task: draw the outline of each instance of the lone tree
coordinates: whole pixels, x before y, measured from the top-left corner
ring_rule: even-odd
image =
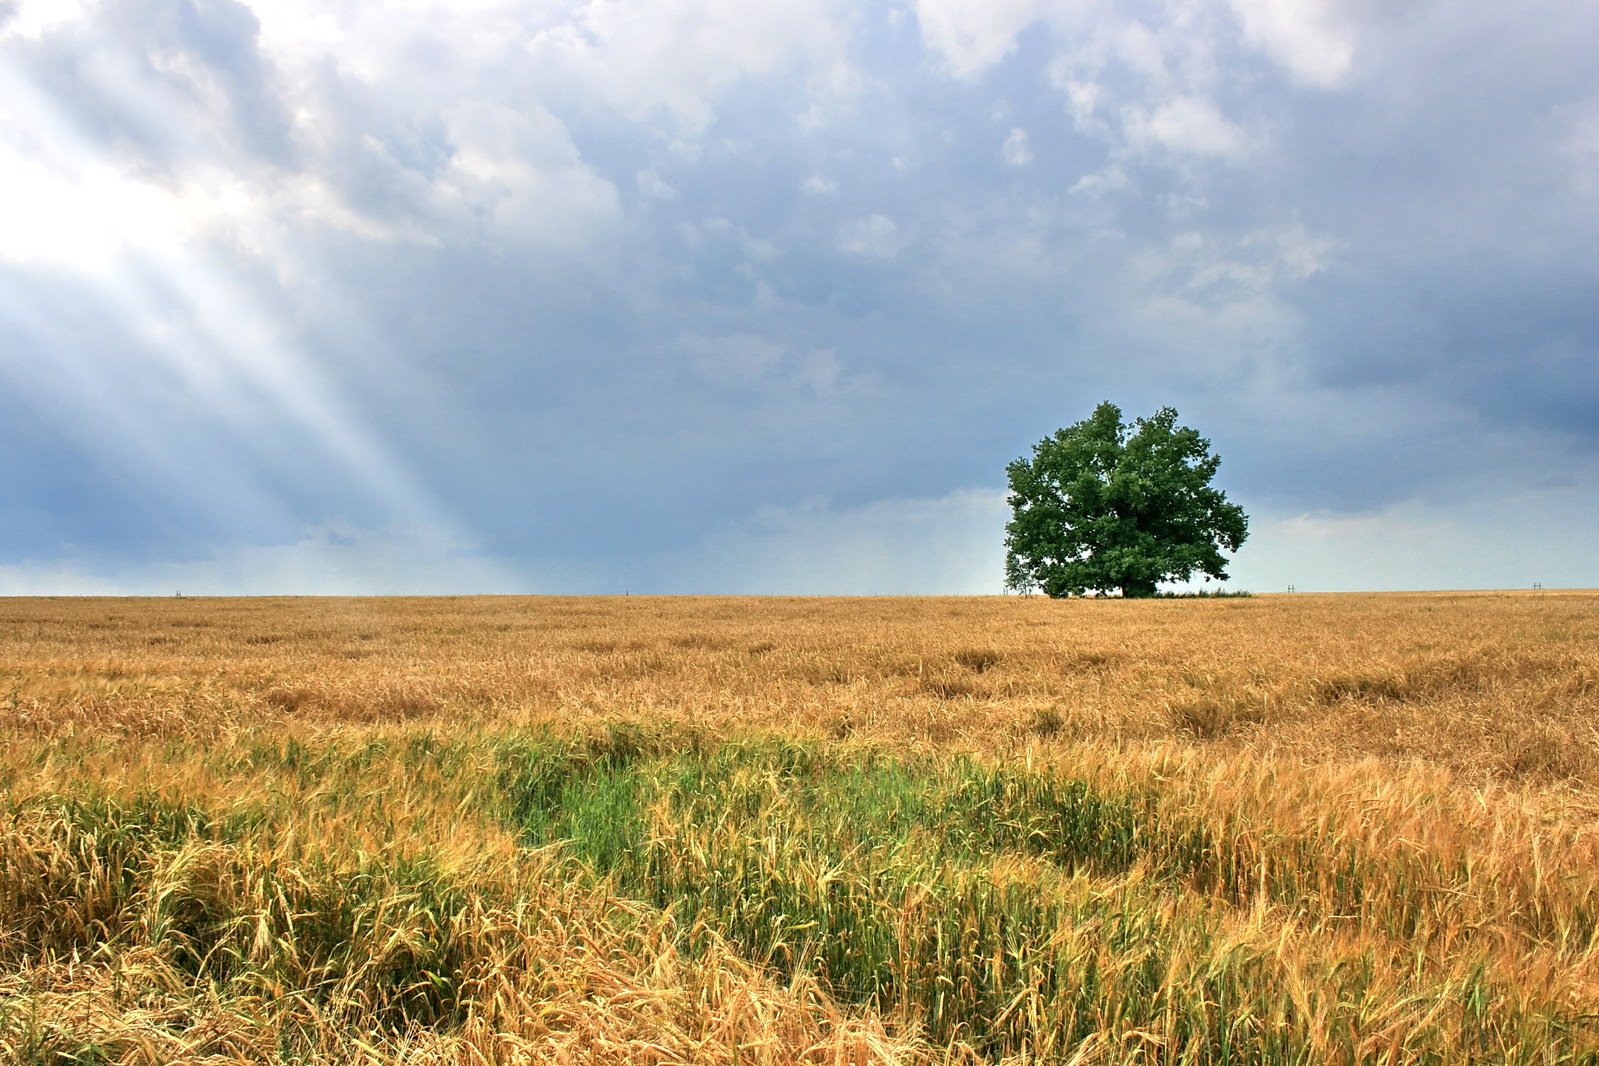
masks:
[[[1226,581],[1222,549],[1235,552],[1247,537],[1247,515],[1210,484],[1221,461],[1194,429],[1176,425],[1177,412],[1170,406],[1128,425],[1117,405],[1103,401],[1088,419],[1060,430],[1034,445],[1032,459],[1020,458],[1007,466],[1013,516],[1006,528],[1006,587],[1023,592],[1040,589],[1052,598],[1118,589],[1127,597],[1152,597],[1160,581],[1185,580],[1197,572]]]

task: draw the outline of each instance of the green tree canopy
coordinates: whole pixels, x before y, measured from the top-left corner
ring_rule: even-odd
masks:
[[[1177,412],[1169,406],[1127,425],[1118,406],[1104,401],[1086,420],[1057,431],[1034,446],[1032,459],[1019,458],[1006,467],[1013,515],[1006,528],[1006,585],[1015,591],[1041,590],[1052,597],[1118,590],[1128,597],[1153,596],[1160,581],[1186,580],[1196,573],[1226,581],[1224,550],[1235,552],[1247,537],[1247,515],[1210,484],[1221,460],[1210,453],[1210,442],[1191,428],[1176,425]]]

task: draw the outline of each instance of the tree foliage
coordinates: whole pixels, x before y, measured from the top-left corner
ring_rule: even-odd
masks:
[[[1222,549],[1235,553],[1247,537],[1247,515],[1210,484],[1221,460],[1210,452],[1210,442],[1191,428],[1176,425],[1177,412],[1169,407],[1125,425],[1117,405],[1104,401],[1086,420],[1057,431],[1034,446],[1032,459],[1018,458],[1007,467],[1013,516],[1006,528],[1006,585],[1015,591],[1041,590],[1052,597],[1118,590],[1125,596],[1152,596],[1161,581],[1182,581],[1197,573],[1225,581],[1227,577]]]

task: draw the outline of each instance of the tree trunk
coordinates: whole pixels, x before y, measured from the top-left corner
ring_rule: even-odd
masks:
[[[1121,587],[1123,598],[1151,598],[1155,595],[1157,586],[1155,581],[1127,581]]]

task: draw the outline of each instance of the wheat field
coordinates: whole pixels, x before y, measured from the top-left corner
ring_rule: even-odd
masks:
[[[0,1061],[22,1063],[1599,1063],[1599,593],[1260,596],[1217,600],[574,598],[0,600]]]

